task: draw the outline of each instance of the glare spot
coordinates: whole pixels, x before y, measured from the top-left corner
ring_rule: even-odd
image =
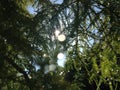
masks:
[[[111,71],[114,71],[112,68]]]
[[[8,40],[5,39],[4,41],[6,42]]]
[[[57,37],[60,33],[60,31],[58,30],[55,31],[55,36]]]
[[[17,72],[17,76],[22,76],[24,74],[18,73]]]
[[[28,76],[31,80],[32,77],[29,75]]]
[[[60,75],[61,75],[65,72],[60,72],[59,76]]]
[[[23,56],[21,55],[17,55],[18,58],[23,59]]]
[[[44,69],[45,71],[44,70],[45,74],[46,74],[50,72],[51,71],[55,71],[56,67],[56,65],[55,64],[51,64],[49,65],[45,65]]]
[[[43,57],[47,57],[47,55],[45,54],[43,54]]]
[[[110,85],[113,83],[109,82]]]
[[[98,74],[100,71],[97,71]]]
[[[57,56],[58,59],[64,59],[64,57],[65,57],[63,53],[59,53]]]
[[[49,66],[49,71],[54,71],[56,69],[56,65],[52,64],[50,65]]]
[[[62,34],[58,36],[58,40],[61,42],[65,41],[66,38],[64,34]]]

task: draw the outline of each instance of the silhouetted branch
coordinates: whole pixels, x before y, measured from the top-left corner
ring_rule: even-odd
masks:
[[[17,70],[18,72],[22,73],[27,83],[28,84],[30,80],[27,73],[20,67],[10,58],[6,56],[5,55],[5,60]]]

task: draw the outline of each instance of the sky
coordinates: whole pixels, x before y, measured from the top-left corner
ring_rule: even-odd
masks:
[[[27,9],[29,12],[29,13],[34,15],[38,13],[36,11],[35,13],[35,8],[32,7],[32,5],[29,5],[27,8]],[[63,56],[63,58],[58,59],[57,62],[59,66],[64,67],[65,60],[65,56]],[[58,4],[62,4],[63,0],[49,0],[53,3]],[[61,57],[62,57],[62,56],[61,55]]]
[[[27,7],[27,11],[28,10],[30,14],[38,14],[35,12],[35,8],[32,7],[32,5],[30,5]],[[50,0],[52,3],[57,4],[62,4],[63,0]]]
[[[32,6],[31,4],[30,6],[27,7],[29,8],[27,8],[29,12],[29,13],[34,15],[38,13],[35,12],[35,10]],[[62,66],[63,67],[64,66],[65,58],[61,59],[58,59],[57,63],[58,61],[58,65]],[[52,3],[57,4],[62,4],[63,2],[63,0],[50,0]],[[95,4],[92,8],[95,9],[95,10],[97,13],[101,11],[101,9],[97,8]],[[93,40],[89,43],[93,44],[94,41]],[[101,8],[102,8],[102,7],[101,6]]]
[[[56,4],[62,4],[63,0],[50,0],[50,1],[55,3]]]

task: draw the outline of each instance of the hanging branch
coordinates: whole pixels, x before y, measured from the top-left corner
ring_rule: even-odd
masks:
[[[7,62],[15,68],[18,72],[22,73],[25,79],[27,84],[31,83],[30,82],[30,80],[27,73],[20,67],[10,58],[6,56],[4,57]]]

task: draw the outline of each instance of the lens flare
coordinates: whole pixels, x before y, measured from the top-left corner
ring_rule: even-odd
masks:
[[[49,71],[55,71],[56,67],[56,65],[52,64],[50,65],[49,66]]]
[[[57,30],[56,29],[55,34],[56,37],[59,36],[60,32],[61,31]]]
[[[64,34],[62,34],[58,36],[58,40],[61,42],[65,41],[66,37]]]
[[[64,57],[65,57],[63,53],[59,53],[57,56],[58,59],[64,59]]]

